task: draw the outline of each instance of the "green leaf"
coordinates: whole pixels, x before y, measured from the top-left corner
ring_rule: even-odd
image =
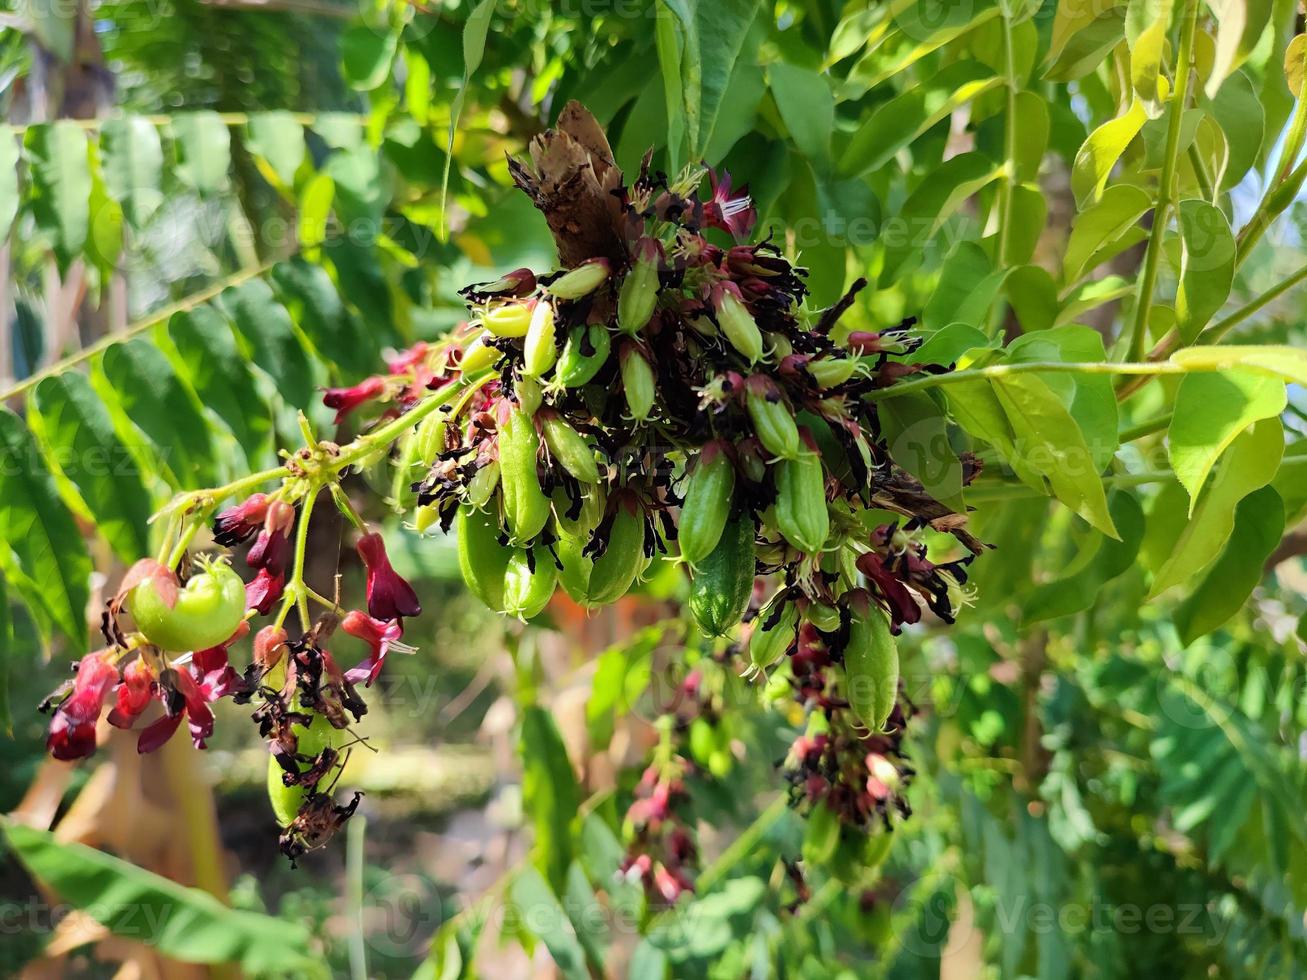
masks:
[[[544,944],[561,975],[572,980],[588,980],[590,975],[586,967],[585,954],[571,921],[549,885],[535,867],[525,867],[515,875],[510,891],[515,920]]]
[[[309,956],[309,932],[298,922],[229,908],[203,890],[183,886],[103,852],[80,844],[59,842],[52,833],[6,821],[3,834],[29,872],[70,905],[87,913],[111,932],[145,944],[165,956],[187,963],[238,963],[246,972],[287,974],[299,971],[321,976],[322,971]]]
[[[208,110],[180,114],[173,117],[171,124],[172,133],[177,145],[179,158],[174,172],[182,181],[200,194],[208,194],[225,190],[228,185],[228,173],[231,164],[230,149],[230,135],[227,125],[217,113]]]
[[[118,401],[129,418],[154,445],[165,468],[171,472],[174,485],[181,488],[198,488],[210,483],[215,475],[211,432],[194,396],[163,353],[148,340],[135,339],[108,347],[102,358],[101,369],[110,389],[105,395]]]
[[[462,38],[463,66],[462,84],[457,91],[450,109],[450,122],[446,147],[445,163],[442,175],[440,195],[441,211],[441,229],[445,227],[445,215],[449,175],[453,157],[454,141],[465,98],[465,94],[472,76],[479,67],[483,57],[491,20],[495,11],[497,0],[480,0],[470,13],[464,25]]]
[[[839,160],[839,171],[846,176],[859,176],[879,168],[892,159],[896,153],[957,108],[996,87],[1001,81],[989,67],[973,61],[952,63],[934,75],[878,107],[854,134]]]
[[[952,364],[965,352],[971,349],[984,347],[990,343],[989,337],[980,329],[967,323],[958,322],[950,324],[927,336],[920,348],[911,355],[914,362],[926,364]]]
[[[1043,77],[1048,81],[1064,82],[1074,80],[1092,72],[1103,64],[1108,52],[1123,39],[1126,9],[1124,4],[1112,4],[1105,8],[1096,4],[1079,4],[1066,3],[1057,5],[1049,50]]]
[[[1202,200],[1185,200],[1178,206],[1182,245],[1180,283],[1176,299],[1177,328],[1184,343],[1189,345],[1227,300],[1234,280],[1236,244],[1227,219],[1220,209]]]
[[[1101,125],[1093,131],[1077,153],[1072,168],[1071,184],[1078,208],[1084,210],[1088,202],[1099,198],[1113,168],[1131,141],[1137,136],[1147,119],[1147,114],[1142,103],[1136,99],[1123,114]]]
[[[345,306],[328,272],[321,266],[298,257],[273,267],[272,279],[280,298],[286,305],[293,319],[319,352],[349,376],[356,377],[373,373],[380,359],[379,347],[374,336],[364,330]]]
[[[686,112],[682,63],[682,37],[677,28],[677,20],[665,0],[656,0],[655,13],[655,41],[664,87],[664,100],[667,116],[667,147],[669,172],[679,172],[686,132]]]
[[[1263,576],[1264,564],[1279,543],[1285,527],[1285,509],[1278,493],[1271,486],[1264,486],[1244,498],[1236,508],[1233,530],[1224,550],[1197,588],[1175,611],[1173,620],[1185,645],[1223,625],[1239,611]]]
[[[49,619],[79,650],[85,647],[87,638],[86,615],[92,566],[87,550],[70,513],[59,498],[53,479],[41,460],[34,441],[23,421],[7,410],[0,410],[0,452],[4,465],[0,466],[0,541],[7,544],[30,588],[19,586],[25,602],[39,605]]]
[[[529,705],[524,710],[519,746],[524,768],[522,789],[526,810],[531,816],[535,831],[533,851],[534,863],[557,889],[563,887],[567,870],[572,860],[572,824],[580,803],[580,793],[565,745],[552,716],[538,705]]]
[[[1166,46],[1174,0],[1129,0],[1126,13],[1125,32],[1130,51],[1130,78],[1135,93],[1150,109],[1150,115],[1156,117],[1161,111],[1158,79]]]
[[[0,242],[7,240],[14,220],[17,215],[20,203],[19,178],[20,156],[19,142],[15,138],[13,132],[7,127],[0,127]]]
[[[981,326],[985,324],[994,299],[1006,276],[1006,270],[995,271],[987,253],[977,242],[963,241],[958,244],[946,258],[941,268],[938,282],[922,313],[922,326],[929,330],[938,330],[955,323]]]
[[[943,224],[967,199],[999,176],[1002,170],[981,153],[965,153],[951,158],[932,170],[905,201],[897,217],[887,222],[882,236],[885,243],[885,257],[880,279],[884,285],[892,282],[905,262],[912,256],[918,255]]]
[[[580,864],[574,862],[568,870],[565,895],[566,903],[565,910],[584,951],[587,960],[599,976],[604,974],[605,952],[611,940],[605,919],[592,913],[601,907],[597,896]],[[606,892],[611,883],[605,878],[602,882]]]
[[[1042,162],[1048,146],[1051,124],[1048,102],[1039,94],[1029,91],[1017,92],[1013,105],[1014,177],[1018,182],[1037,183]]]
[[[1116,491],[1109,496],[1109,511],[1121,537],[1117,540],[1105,539],[1091,561],[1075,573],[1056,580],[1038,585],[1030,595],[1020,603],[1023,626],[1077,613],[1092,607],[1098,599],[1102,587],[1133,567],[1143,538],[1145,525],[1142,511],[1136,499],[1128,493]]]
[[[894,461],[918,479],[927,494],[958,512],[965,512],[962,500],[962,466],[950,443],[944,412],[934,398],[924,391],[885,400],[879,407],[879,416],[886,444]]]
[[[1229,149],[1229,162],[1220,186],[1224,189],[1229,189],[1238,183],[1256,163],[1263,140],[1263,135],[1266,124],[1264,108],[1254,85],[1246,73],[1239,71],[1228,77],[1206,107],[1225,135]]]
[[[586,716],[591,743],[597,748],[611,742],[616,715],[630,713],[647,688],[651,677],[651,656],[666,634],[666,626],[654,625],[641,630],[628,640],[611,646],[599,655],[590,697],[586,704]]]
[[[696,141],[692,132],[691,159],[706,151],[714,135],[719,114],[746,38],[761,6],[760,0],[686,0],[694,6],[695,33],[700,73],[698,100],[698,132]],[[689,83],[689,66],[687,62],[687,90]]]
[[[119,439],[105,405],[84,375],[72,371],[42,379],[33,394],[34,423],[60,470],[76,488],[101,533],[126,566],[150,552],[147,523],[151,513],[151,502],[135,460]]]
[[[1226,346],[1205,346],[1184,348],[1172,355],[1171,361],[1191,371],[1223,371],[1239,369],[1270,375],[1289,383],[1307,385],[1307,349],[1278,345],[1230,345]]]
[[[163,150],[157,129],[150,121],[138,116],[124,116],[105,121],[101,133],[100,147],[105,184],[111,197],[121,204],[127,221],[136,229],[144,227],[163,201],[162,184]]]
[[[304,161],[306,153],[303,127],[292,113],[285,111],[270,111],[251,114],[248,121],[247,143],[251,152],[266,163],[271,172],[285,188],[293,187],[296,173]]]
[[[1040,379],[1034,375],[1024,374],[993,379],[993,388],[1014,433],[1016,450],[1025,456],[1028,466],[1045,477],[1055,496],[1094,527],[1113,538],[1119,538],[1108,509],[1099,469],[1078,425],[1059,397]]]
[[[1189,374],[1183,378],[1176,396],[1173,416],[1168,433],[1168,447],[1171,464],[1177,478],[1189,494],[1191,515],[1196,505],[1200,492],[1218,458],[1247,427],[1256,421],[1277,416],[1284,410],[1287,400],[1284,386],[1278,379],[1239,370]]]
[[[1027,332],[1042,331],[1052,326],[1058,317],[1060,308],[1057,286],[1049,272],[1040,265],[1025,265],[1011,271],[1005,281],[1005,295],[1012,307],[1023,330]]]
[[[1139,220],[1152,206],[1152,197],[1141,188],[1131,184],[1118,184],[1106,188],[1100,199],[1079,213],[1074,220],[1063,260],[1063,282],[1070,284],[1111,257],[1117,250],[1111,247],[1136,226]]]
[[[949,384],[947,394],[951,413],[962,428],[973,437],[990,444],[1008,464],[1023,483],[1040,493],[1047,493],[1047,488],[1041,473],[1028,463],[1023,452],[1019,452],[1014,431],[993,388],[983,380]]]
[[[646,938],[636,948],[632,956],[626,980],[666,980],[669,964],[666,952]]]
[[[1213,96],[1226,78],[1246,60],[1263,33],[1271,13],[1272,5],[1271,0],[1207,0],[1207,5],[1217,19],[1215,55],[1205,89],[1209,96]]]
[[[12,716],[9,701],[9,690],[10,662],[15,648],[12,616],[7,587],[4,577],[0,574],[0,731],[12,738],[13,733]]]
[[[1095,465],[1101,471],[1109,464],[1119,445],[1119,423],[1117,398],[1110,377],[1103,375],[1050,372],[1036,375],[1057,395],[1076,422],[1088,445]],[[1014,340],[1007,349],[1005,360],[1011,363],[1046,362],[1091,363],[1107,361],[1101,334],[1093,329],[1077,325],[1068,325],[1027,334]]]
[[[334,200],[335,186],[333,179],[328,174],[318,173],[306,183],[300,196],[299,205],[298,236],[301,246],[305,249],[310,249],[325,243],[332,204]]]
[[[296,335],[289,313],[275,298],[266,281],[255,278],[230,288],[222,294],[223,303],[229,310],[238,330],[253,350],[255,363],[273,378],[281,395],[295,408],[304,409],[314,400],[314,372],[307,354]]]
[[[1149,598],[1153,598],[1199,573],[1215,559],[1230,536],[1238,503],[1252,492],[1268,484],[1275,475],[1284,449],[1283,428],[1278,419],[1263,419],[1237,437],[1217,467],[1217,471],[1198,502],[1166,561],[1155,576]]]
[[[398,34],[390,29],[382,30],[362,21],[356,21],[345,30],[340,39],[343,75],[350,86],[358,91],[370,91],[379,87],[387,78],[397,50]]]
[[[89,146],[85,130],[71,121],[37,125],[28,129],[26,140],[32,186],[32,207],[38,229],[49,236],[61,272],[66,272],[71,262],[81,254],[87,240],[90,222],[91,171],[89,165]]]
[[[259,395],[255,378],[238,347],[230,325],[224,316],[209,305],[173,315],[168,326],[169,335],[185,366],[188,380],[204,404],[224,422],[241,447],[250,466],[260,466],[270,450],[272,430],[267,406]]]
[[[823,161],[830,155],[830,135],[834,126],[835,101],[826,77],[809,69],[777,61],[768,68],[770,89],[782,119],[799,151],[811,161]]]

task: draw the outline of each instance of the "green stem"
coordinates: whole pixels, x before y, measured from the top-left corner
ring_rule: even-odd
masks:
[[[54,376],[104,351],[109,347],[138,335],[168,320],[176,313],[189,311],[213,298],[230,287],[263,275],[282,258],[234,273],[183,299],[165,306],[128,326],[121,331],[108,334],[100,340],[12,385],[0,393],[0,403],[25,393],[46,378]]]
[[[1247,319],[1288,291],[1307,279],[1307,266],[1304,266],[1253,300],[1221,320],[1207,327],[1195,341],[1195,345],[1208,345],[1217,343],[1233,328]]]
[[[357,813],[349,822],[347,828],[346,853],[348,889],[348,902],[350,917],[349,948],[350,971],[352,980],[368,980],[367,958],[363,916],[364,908],[364,872],[365,868],[366,816]]]
[[[1238,235],[1235,263],[1236,270],[1241,267],[1270,226],[1293,202],[1307,177],[1307,161],[1304,161],[1282,180],[1270,186],[1253,216]]]
[[[302,630],[307,632],[311,626],[311,618],[304,579],[309,525],[315,503],[321,487],[314,483],[305,495],[299,521],[296,530],[294,558],[291,583],[285,588],[288,601],[292,599],[298,608]],[[280,618],[284,621],[284,613]]]
[[[1000,187],[1001,193],[998,239],[998,264],[1001,269],[1007,268],[1014,190],[1016,182],[1016,100],[1018,85],[1015,68],[1011,16],[1008,6],[1005,1],[1001,6],[1004,50],[1007,115],[1005,122],[1005,164],[1007,171]]]
[[[1303,147],[1304,139],[1307,135],[1307,101],[1300,97],[1296,100],[1295,108],[1283,146],[1282,156],[1276,179],[1278,184],[1284,182],[1292,172]]]
[[[980,368],[965,369],[937,375],[917,375],[888,387],[875,390],[863,396],[864,401],[875,402],[922,390],[972,381],[999,378],[1027,373],[1066,373],[1151,376],[1189,373],[1198,370],[1216,370],[1197,366],[1185,367],[1167,362],[1026,362],[1013,364],[998,364]]]
[[[964,492],[968,503],[998,502],[1019,499],[1045,498],[1046,495],[1021,483],[992,481],[975,484]],[[1174,479],[1174,474],[1169,469],[1110,475],[1103,478],[1104,485],[1109,488],[1127,488],[1165,482]]]
[[[1170,100],[1171,110],[1156,203],[1134,313],[1134,321],[1127,354],[1127,360],[1138,361],[1143,357],[1166,227],[1168,223],[1178,162],[1182,120],[1188,96],[1196,30],[1197,0],[1185,0],[1174,91]]]
[[[447,404],[457,396],[467,399],[494,377],[494,372],[487,372],[462,385],[449,385],[428,398],[400,417],[373,431],[357,438],[343,448],[331,464],[338,472],[372,455],[380,446],[388,444],[434,411]]]
[[[1119,435],[1119,441],[1124,444],[1158,432],[1168,427],[1173,417],[1173,413],[1168,412],[1162,415],[1135,425],[1121,431]]]

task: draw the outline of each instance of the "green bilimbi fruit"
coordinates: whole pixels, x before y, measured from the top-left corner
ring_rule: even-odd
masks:
[[[541,488],[537,467],[540,439],[531,416],[520,407],[513,407],[499,432],[500,487],[503,499],[505,524],[513,540],[520,543],[528,542],[539,534],[547,522],[551,511],[549,499]]]
[[[563,567],[559,579],[567,593],[579,604],[589,607],[598,607],[614,602],[628,592],[645,566],[644,545],[645,529],[643,515],[636,504],[620,500],[608,534],[607,548],[601,556],[593,560],[583,554],[588,539],[580,536],[564,535],[556,546],[559,559]]]
[[[837,814],[823,801],[818,801],[808,816],[805,836],[802,846],[802,854],[805,861],[818,866],[825,866],[834,857],[839,845],[841,834],[841,823]]]
[[[713,550],[696,566],[691,584],[688,606],[697,624],[709,636],[722,636],[740,622],[748,606],[753,589],[755,566],[754,548],[755,530],[751,516],[741,508],[728,522]]]
[[[557,358],[557,350],[555,340],[555,315],[552,307],[548,302],[541,300],[536,305],[524,341],[524,352],[522,372],[525,377],[538,378],[542,376],[552,368]]]
[[[659,285],[658,271],[659,255],[657,245],[652,239],[644,238],[637,245],[635,259],[622,284],[618,300],[618,326],[621,331],[633,336],[644,328],[651,318],[655,308]]]
[[[418,462],[429,465],[445,447],[445,439],[447,424],[447,415],[437,410],[424,418],[418,425],[414,439]]]
[[[421,456],[421,433],[410,433],[401,440],[399,459],[395,466],[392,479],[390,498],[396,508],[406,510],[414,501],[415,497],[411,488],[414,481],[420,474]]]
[[[543,402],[543,390],[538,378],[527,376],[520,376],[516,379],[514,394],[523,411],[533,418],[539,410]]]
[[[294,821],[302,804],[308,793],[307,787],[300,785],[286,785],[283,778],[285,771],[275,757],[269,755],[266,780],[268,794],[275,818],[281,827],[287,827]],[[332,727],[324,716],[314,714],[308,727],[293,723],[292,730],[297,737],[296,755],[305,759],[304,763],[296,762],[296,766],[303,771],[327,748],[338,749],[343,742],[345,733]],[[331,777],[329,772],[318,782],[324,789]]]
[[[493,611],[503,612],[505,576],[513,551],[502,546],[499,542],[500,530],[492,515],[465,505],[459,507],[455,523],[457,538],[459,567],[465,582],[472,593]]]
[[[601,521],[605,510],[606,498],[602,488],[596,484],[583,486],[580,510],[575,517],[567,516],[572,512],[573,502],[564,489],[559,487],[554,490],[552,498],[557,529],[560,536],[584,539],[582,543],[589,539],[591,533]]]
[[[801,447],[798,428],[789,405],[785,402],[777,386],[768,378],[762,375],[753,375],[746,382],[746,406],[757,437],[764,448],[776,457],[785,460],[799,458]]]
[[[522,549],[515,549],[507,562],[503,582],[504,613],[526,621],[538,615],[548,603],[554,592],[557,576],[557,569],[547,548],[536,548],[529,552]]]
[[[825,491],[824,471],[820,455],[813,449],[796,459],[784,459],[777,464],[775,477],[777,493],[775,516],[777,528],[788,543],[799,550],[810,553],[819,552],[825,544],[830,528]]]
[[[475,508],[484,508],[490,500],[499,484],[500,464],[498,460],[491,460],[479,468],[468,483],[467,492],[468,502]]]
[[[627,342],[623,344],[619,352],[619,366],[628,408],[633,419],[643,421],[648,418],[652,410],[656,393],[656,383],[654,373],[649,362],[634,343]]]
[[[465,377],[473,377],[492,368],[503,355],[499,350],[486,343],[484,332],[477,336],[464,348],[458,366]]]
[[[600,476],[593,450],[585,438],[558,413],[551,410],[541,414],[541,429],[546,444],[554,459],[570,474],[579,481],[586,484],[597,484]]]
[[[611,271],[609,262],[603,258],[593,258],[564,273],[544,288],[546,292],[561,299],[574,300],[588,295],[601,286],[608,278]]]
[[[150,643],[169,653],[204,650],[227,641],[241,624],[246,610],[245,587],[240,577],[224,559],[202,562],[202,569],[176,591],[171,604],[160,592],[154,576],[143,580],[127,594],[125,604],[138,629]]]
[[[611,337],[605,324],[592,324],[588,326],[578,326],[571,329],[555,370],[555,377],[562,386],[568,388],[578,387],[590,382],[607,361],[611,352]],[[586,354],[587,349],[593,352]]]
[[[752,365],[762,358],[763,351],[763,339],[760,329],[744,303],[738,287],[734,283],[722,282],[713,287],[712,298],[720,328],[730,344]]]
[[[682,556],[692,566],[696,566],[712,552],[722,534],[730,512],[736,477],[734,467],[721,442],[713,442],[706,445],[700,454],[695,468],[689,477],[685,500],[680,513],[677,536]]]
[[[805,614],[807,621],[811,623],[820,631],[824,633],[834,633],[840,628],[840,613],[835,607],[827,604],[814,602],[807,607]]]
[[[821,389],[831,388],[842,384],[849,380],[859,368],[859,362],[852,358],[839,358],[827,357],[809,361],[806,368]]]
[[[783,657],[795,639],[797,627],[797,607],[792,603],[787,603],[782,609],[774,624],[770,622],[775,611],[769,606],[763,608],[755,622],[755,627],[749,641],[749,654],[753,671],[764,671]]]
[[[532,305],[527,302],[510,302],[490,309],[482,315],[482,321],[487,330],[498,337],[511,338],[520,338],[526,335],[532,316]]]
[[[854,604],[848,640],[844,650],[844,666],[846,678],[845,694],[852,708],[865,725],[874,732],[882,731],[896,701],[900,669],[897,647],[887,618],[879,608],[862,596]]]

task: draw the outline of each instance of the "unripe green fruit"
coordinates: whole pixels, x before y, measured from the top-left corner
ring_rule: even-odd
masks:
[[[717,309],[717,319],[722,332],[733,347],[751,364],[761,359],[763,351],[763,338],[756,322],[744,304],[732,292],[724,291]]]
[[[516,380],[514,393],[521,408],[528,416],[534,417],[541,407],[543,400],[543,388],[536,377],[520,376]]]
[[[784,656],[795,638],[797,626],[797,609],[792,603],[785,606],[775,624],[769,628],[764,628],[772,616],[772,609],[764,608],[760,613],[749,641],[749,654],[752,665],[758,670],[765,670]]]
[[[617,505],[617,511],[609,531],[607,550],[593,561],[580,555],[581,544],[574,538],[560,543],[559,559],[564,563],[564,586],[572,597],[581,604],[592,607],[603,606],[615,601],[628,592],[645,566],[644,545],[644,520],[638,509],[629,508],[624,502]]]
[[[604,259],[598,258],[589,260],[563,274],[545,287],[546,292],[561,299],[574,300],[588,295],[604,283],[610,275],[609,263]]]
[[[573,501],[561,487],[555,489],[552,499],[556,525],[560,536],[576,537],[588,541],[592,531],[597,527],[604,515],[606,503],[606,497],[602,488],[596,484],[584,486],[580,509],[575,518],[569,516],[573,506]]]
[[[503,583],[504,611],[525,621],[539,614],[548,603],[554,592],[557,576],[557,570],[547,549],[539,548],[529,552],[517,548],[512,554],[506,566]]]
[[[644,328],[651,318],[656,305],[659,282],[656,255],[652,260],[641,257],[636,259],[623,281],[619,294],[618,307],[618,326],[622,332],[634,335]]]
[[[781,460],[776,467],[776,481],[777,495],[775,514],[777,528],[788,543],[801,551],[815,553],[821,550],[829,533],[829,517],[825,495],[824,472],[820,456],[813,451],[798,458]]]
[[[524,302],[512,302],[488,310],[481,319],[487,330],[498,337],[511,338],[519,338],[525,336],[529,327],[532,315],[531,304]]]
[[[730,459],[717,442],[706,446],[689,478],[685,499],[678,523],[677,537],[682,555],[693,567],[705,559],[718,543],[730,512],[735,482],[735,469]]]
[[[540,301],[535,307],[524,342],[523,376],[537,378],[543,376],[554,364],[557,358],[557,350],[555,342],[555,318],[553,308],[548,302]]]
[[[634,344],[625,343],[620,352],[620,369],[626,401],[631,415],[636,421],[645,421],[652,411],[656,393],[656,383],[654,373],[648,361]]]
[[[498,460],[491,460],[479,468],[468,483],[467,500],[472,506],[479,509],[487,505],[499,484],[500,470],[500,464]]]
[[[295,819],[308,791],[304,785],[286,785],[283,778],[285,771],[275,758],[269,755],[266,780],[268,796],[278,825],[284,828],[290,825]],[[308,727],[293,723],[292,730],[297,737],[296,755],[305,758],[306,763],[296,763],[302,772],[327,748],[338,749],[343,742],[345,733],[332,727],[322,715],[313,715],[311,723]],[[322,777],[318,785],[324,787],[332,779],[330,772]]]
[[[484,332],[477,336],[464,348],[458,366],[464,376],[471,377],[478,375],[492,368],[503,355],[499,350],[486,343]]]
[[[519,543],[528,542],[539,534],[548,520],[550,512],[550,502],[540,486],[537,464],[540,441],[532,417],[518,406],[511,410],[499,434],[500,485],[503,498],[505,523],[512,539]]]
[[[560,415],[553,411],[542,417],[541,429],[547,446],[556,461],[578,481],[588,484],[599,483],[599,472],[593,450],[583,436]]]
[[[245,587],[239,575],[224,561],[213,561],[177,591],[175,604],[170,608],[160,594],[153,578],[141,582],[127,595],[126,606],[138,629],[150,643],[167,652],[183,652],[207,649],[219,645],[230,638],[242,622],[246,607]]]
[[[607,361],[611,352],[611,335],[604,324],[593,324],[588,326],[578,326],[571,329],[555,371],[555,376],[559,383],[567,388],[579,387],[590,382]],[[593,348],[593,353],[585,353],[586,348]]]
[[[900,667],[896,642],[891,633],[887,618],[881,610],[873,605],[864,613],[854,612],[847,644],[844,650],[844,664],[846,679],[846,696],[852,708],[866,726],[874,732],[880,732],[893,709],[897,696]]]
[[[514,552],[499,544],[499,527],[491,515],[464,505],[459,508],[455,523],[457,538],[459,567],[469,591],[495,612],[504,612],[504,582],[509,560]]]
[[[773,455],[781,459],[794,459],[800,455],[801,444],[797,425],[790,407],[781,397],[777,388],[768,380],[755,375],[749,382],[746,398],[746,406],[757,437],[764,448]]]
[[[755,530],[751,516],[742,509],[728,521],[715,547],[696,568],[692,579],[688,606],[698,626],[709,636],[724,635],[740,622],[747,608],[753,589],[755,567],[754,548]]]
[[[806,367],[808,372],[822,389],[835,387],[844,383],[850,379],[858,369],[860,363],[852,358],[832,358],[828,357],[810,361]]]

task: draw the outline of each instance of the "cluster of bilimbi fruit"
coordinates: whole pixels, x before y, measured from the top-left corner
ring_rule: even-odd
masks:
[[[464,413],[435,416],[416,433],[414,453],[431,468],[417,489],[419,527],[456,524],[462,573],[470,590],[493,610],[526,620],[540,614],[559,587],[586,609],[612,604],[636,586],[659,555],[683,561],[690,575],[689,609],[703,633],[719,637],[747,620],[750,672],[763,672],[793,650],[805,625],[844,660],[847,699],[870,729],[879,730],[895,706],[899,662],[888,618],[856,567],[871,532],[859,519],[879,469],[891,465],[867,433],[877,431],[873,408],[858,397],[873,386],[896,337],[865,332],[832,337],[837,311],[807,311],[802,274],[768,243],[721,249],[678,222],[666,222],[659,234],[639,235],[622,265],[601,257],[540,278],[525,269],[468,290],[470,322],[447,357],[466,380],[491,379]]]

